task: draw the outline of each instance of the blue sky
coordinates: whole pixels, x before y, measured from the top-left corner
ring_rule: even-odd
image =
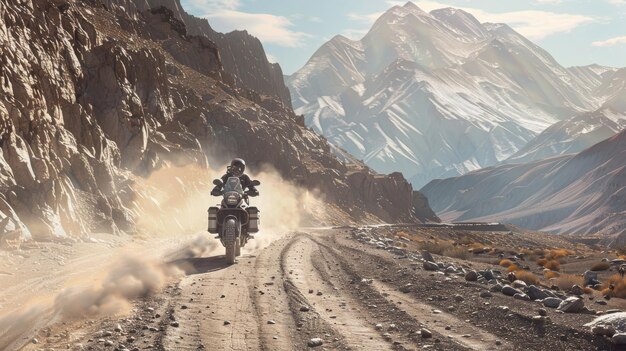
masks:
[[[379,0],[181,0],[186,11],[194,15],[207,18],[214,29],[224,32],[243,28],[261,39],[271,61],[280,63],[285,73],[290,74],[299,69],[322,44],[338,33],[354,39],[360,39],[379,15],[393,5],[406,3],[405,1]],[[617,67],[626,67],[626,0],[454,0],[420,1],[412,1],[426,11],[444,7],[461,8],[471,13],[482,22],[501,22],[506,23],[547,50],[564,66],[583,65],[595,63]]]

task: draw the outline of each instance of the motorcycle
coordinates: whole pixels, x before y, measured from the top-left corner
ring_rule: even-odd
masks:
[[[258,233],[260,218],[258,208],[249,206],[249,196],[248,191],[244,192],[239,177],[229,177],[224,185],[220,178],[213,181],[214,185],[222,187],[220,196],[224,196],[219,207],[210,207],[208,211],[208,231],[213,234],[217,234],[220,241],[226,250],[226,259],[228,264],[234,264],[236,259],[241,253],[241,249],[249,240],[254,238],[251,234]],[[251,182],[253,186],[259,186],[260,182],[257,179]]]

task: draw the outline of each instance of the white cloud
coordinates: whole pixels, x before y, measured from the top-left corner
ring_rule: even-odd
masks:
[[[562,3],[562,0],[535,0],[535,3],[540,4],[558,4]]]
[[[356,21],[368,23],[372,23],[376,21],[384,12],[378,12],[374,13],[366,14],[348,13],[347,17],[351,20]]]
[[[558,13],[548,11],[528,10],[497,13],[469,7],[462,7],[434,1],[416,1],[415,3],[423,10],[429,12],[436,9],[452,7],[461,9],[472,14],[481,22],[505,23],[509,25],[526,37],[532,40],[539,40],[555,34],[568,32],[582,25],[591,23],[597,21],[598,19],[585,15]],[[405,2],[399,1],[386,1],[391,5],[401,5]],[[615,2],[626,2],[626,0],[607,0]],[[545,2],[553,2],[556,0],[537,0]]]
[[[187,5],[187,4],[195,8],[200,9],[205,13],[217,11],[234,10],[238,9],[241,5],[240,0],[183,0],[184,4]]]
[[[612,5],[614,5],[621,6],[626,5],[626,0],[607,0],[608,3]]]
[[[304,40],[312,35],[305,33],[291,30],[293,24],[287,17],[268,14],[261,14],[249,13],[231,10],[227,10],[207,14],[201,17],[207,18],[213,28],[219,31],[226,32],[234,30],[246,30],[253,35],[257,37],[264,43],[269,43],[281,46],[290,47],[300,47],[304,45]]]
[[[312,35],[305,33],[293,30],[294,24],[287,17],[269,14],[257,13],[251,13],[239,11],[241,4],[241,0],[184,0],[184,4],[194,8],[196,13],[209,20],[211,26],[218,31],[223,32],[229,32],[235,30],[246,30],[252,35],[257,37],[264,43],[288,47],[300,47],[304,45],[304,41]]]
[[[599,47],[603,47],[612,46],[620,44],[626,44],[626,36],[620,36],[601,41],[596,41],[591,44],[594,46]]]

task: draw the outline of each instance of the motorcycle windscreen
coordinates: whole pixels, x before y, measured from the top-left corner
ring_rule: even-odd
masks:
[[[236,192],[240,194],[243,194],[243,188],[242,188],[240,179],[237,177],[229,177],[224,186],[224,193],[232,192]]]

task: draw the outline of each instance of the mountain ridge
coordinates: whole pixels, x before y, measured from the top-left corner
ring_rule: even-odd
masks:
[[[367,34],[360,40],[352,40],[338,36],[321,46],[301,69],[288,77],[287,81],[296,113],[305,115],[306,123],[333,143],[361,159],[382,174],[400,170],[418,188],[432,179],[457,175],[503,161],[520,150],[530,141],[552,124],[575,115],[600,108],[605,98],[594,94],[603,83],[602,72],[594,73],[592,68],[563,68],[549,53],[525,38],[505,24],[482,24],[466,11],[448,8],[426,12],[410,2],[402,6],[394,6],[376,20]],[[424,137],[434,139],[424,143],[416,140]],[[389,70],[398,70],[395,75]]]

